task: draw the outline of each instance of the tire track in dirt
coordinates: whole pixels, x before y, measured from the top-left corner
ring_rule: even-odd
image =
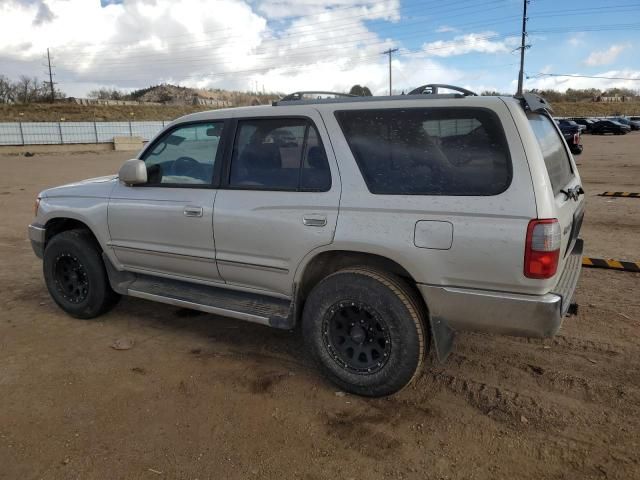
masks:
[[[608,377],[604,375],[600,378],[594,378],[593,374],[586,376],[573,372],[555,368],[550,366],[558,362],[548,362],[543,367],[542,362],[526,359],[522,360],[507,356],[501,356],[488,362],[482,359],[460,353],[452,353],[449,359],[450,365],[465,372],[481,372],[485,375],[500,376],[511,379],[517,379],[519,383],[524,383],[531,387],[538,387],[582,401],[598,404],[612,409],[612,399],[618,409],[630,402],[640,405],[640,389],[633,385],[608,381]]]
[[[564,428],[568,422],[567,407],[563,406],[521,391],[516,391],[508,388],[446,372],[429,373],[421,378],[425,391],[429,392],[446,390],[464,398],[466,402],[484,414],[495,420],[514,424],[527,423],[532,423],[541,428],[547,429],[552,427],[559,428]]]

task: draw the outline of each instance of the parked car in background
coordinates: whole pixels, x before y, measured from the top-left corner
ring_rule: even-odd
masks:
[[[602,120],[595,123],[592,127],[592,133],[601,135],[609,133],[617,135],[622,135],[626,134],[630,132],[631,128],[616,121],[610,120]]]
[[[580,137],[581,131],[580,125],[572,121],[561,121],[556,121],[572,153],[575,155],[581,154],[583,150]]]
[[[573,121],[579,125],[584,126],[585,128],[584,132],[589,133],[591,132],[591,129],[594,124],[597,120],[596,120],[589,118],[574,118]]]
[[[566,128],[571,127],[577,127],[579,128],[579,132],[581,133],[586,130],[586,126],[584,125],[579,124],[576,122],[572,120],[566,119],[558,119],[557,122],[561,128],[564,127]]]
[[[629,126],[631,130],[640,130],[640,122],[636,121],[623,117],[615,117],[611,120],[613,120],[624,125]]]

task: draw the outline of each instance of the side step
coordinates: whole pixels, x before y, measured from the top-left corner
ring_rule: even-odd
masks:
[[[261,324],[282,329],[290,329],[294,327],[294,322],[290,301],[264,295],[256,294],[168,279],[137,274],[135,280],[126,286],[127,294],[131,296],[229,317]]]

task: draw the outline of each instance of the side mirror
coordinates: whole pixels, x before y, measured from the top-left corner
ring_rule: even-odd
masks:
[[[128,185],[137,185],[147,183],[147,172],[145,163],[141,160],[137,159],[132,159],[125,162],[119,170],[119,180]]]

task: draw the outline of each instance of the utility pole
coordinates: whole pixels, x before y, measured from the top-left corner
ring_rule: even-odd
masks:
[[[55,99],[55,93],[54,86],[52,69],[50,53],[49,48],[47,48],[47,58],[48,70],[50,93],[51,97],[50,99],[51,103],[54,103]]]
[[[527,6],[530,0],[523,0],[523,7],[522,30],[521,37],[520,56],[520,67],[518,79],[518,84],[516,96],[521,96],[523,92],[524,63],[525,50],[531,46],[525,44],[525,40],[527,35],[526,29],[527,17]]]
[[[399,48],[395,48],[393,49],[389,49],[381,53],[384,54],[388,54],[389,58],[389,96],[393,95],[392,94],[392,53],[397,52]]]

